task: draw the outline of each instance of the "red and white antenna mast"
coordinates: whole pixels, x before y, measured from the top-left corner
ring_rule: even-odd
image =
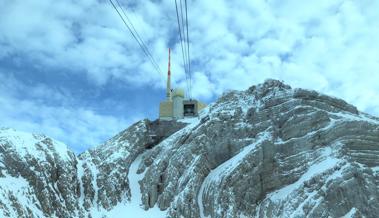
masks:
[[[168,71],[167,86],[166,94],[167,98],[168,101],[172,101],[171,90],[171,78],[170,63],[170,49],[169,47],[169,52],[168,67]]]

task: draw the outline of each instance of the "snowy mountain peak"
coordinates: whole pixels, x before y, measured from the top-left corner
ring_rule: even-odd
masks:
[[[153,218],[210,217],[214,218],[259,217],[377,217],[379,200],[379,119],[359,111],[353,106],[342,100],[309,90],[293,88],[277,80],[268,80],[261,84],[251,87],[245,91],[230,91],[201,112],[198,119],[173,121],[158,121],[141,120],[103,144],[76,156],[59,143],[44,136],[36,136],[11,130],[0,130],[0,203],[3,216],[53,217],[116,217],[132,214],[134,218]]]
[[[64,143],[58,141],[50,138],[44,135],[38,134],[33,134],[21,131],[16,130],[11,128],[2,128],[0,131],[0,142],[3,148],[11,149],[18,155],[24,157],[28,155],[34,157],[43,158],[46,160],[47,155],[54,156],[58,158],[62,158],[66,160],[73,158],[73,154]]]

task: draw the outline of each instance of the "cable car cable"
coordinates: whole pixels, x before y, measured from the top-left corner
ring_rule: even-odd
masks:
[[[118,0],[116,0],[117,3],[119,7],[129,23],[136,36],[140,42],[142,44],[143,48],[146,52],[150,58],[159,69],[161,73],[162,72],[159,67],[159,66],[150,52],[144,41],[140,36],[138,33],[138,32],[129,18],[126,13],[124,9]]]
[[[189,82],[187,70],[187,66],[185,52],[183,51],[185,51],[184,47],[185,47],[183,38],[182,33],[183,26],[182,29],[180,23],[179,12],[178,7],[177,0],[175,0],[175,5],[177,18],[178,24],[179,34],[181,47],[182,53],[183,62],[185,74],[187,87],[188,94],[189,92]],[[182,13],[181,16],[182,18]]]
[[[137,42],[143,51],[144,53],[152,63],[153,67],[163,76],[163,74],[159,66],[151,55],[148,54],[150,53],[147,49],[149,48],[143,46],[136,36],[136,35],[133,31],[129,26],[119,11],[116,6],[113,2],[114,1],[110,0],[109,1],[118,14],[129,31],[132,35],[133,37]]]
[[[192,98],[192,77],[191,66],[190,49],[190,43],[188,29],[188,13],[187,0],[185,0],[185,7],[186,19],[186,23],[187,39],[187,47],[188,45],[187,51],[188,55],[187,53],[188,61],[188,68],[190,88],[190,98]]]

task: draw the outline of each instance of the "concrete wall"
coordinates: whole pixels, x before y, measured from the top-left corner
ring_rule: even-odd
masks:
[[[171,101],[165,101],[160,103],[159,114],[159,118],[163,120],[171,120],[173,116],[173,102]]]
[[[184,118],[184,104],[193,104],[194,106],[195,112],[194,116],[197,116],[199,111],[200,111],[206,107],[207,105],[199,101],[195,100],[184,100],[184,96],[183,96],[178,92],[175,96],[175,91],[174,94],[172,98],[172,101],[165,101],[160,103],[159,118],[161,120],[165,120],[180,119]]]
[[[184,110],[183,107],[183,102],[184,98],[181,96],[177,95],[175,96],[174,94],[173,99],[173,117],[176,119],[182,119],[183,117]]]

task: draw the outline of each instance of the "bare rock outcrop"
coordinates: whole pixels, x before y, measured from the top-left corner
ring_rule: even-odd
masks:
[[[292,89],[279,81],[269,80],[263,84],[251,87],[248,91],[227,93],[201,114],[201,120],[181,130],[152,149],[145,157],[147,170],[142,184],[143,192],[143,201],[147,209],[157,203],[161,209],[167,209],[171,217],[303,217],[340,217],[353,210],[367,217],[375,217],[379,210],[377,174],[379,163],[379,120],[359,112],[356,108],[342,100],[320,94],[316,92],[300,89]]]
[[[67,149],[66,145],[42,135],[35,135],[18,131],[11,129],[0,129],[0,210],[4,217],[39,217],[46,216],[67,217],[82,216],[77,200],[80,196],[79,187],[79,182],[76,176],[76,155]]]
[[[226,93],[219,99],[201,112],[199,118],[187,123],[172,121],[155,121],[143,120],[134,124],[105,143],[76,156],[62,144],[47,137],[23,133],[8,129],[0,129],[0,215],[11,217],[108,217],[107,212],[128,203],[133,196],[129,179],[130,169],[137,159],[141,160],[138,169],[141,179],[138,184],[141,194],[140,205],[147,211],[159,208],[171,218],[194,217],[228,218],[241,217],[377,217],[379,210],[379,119],[359,111],[353,106],[342,100],[305,89],[294,89],[278,80],[268,80],[262,84],[250,87],[247,91],[233,91]]]

